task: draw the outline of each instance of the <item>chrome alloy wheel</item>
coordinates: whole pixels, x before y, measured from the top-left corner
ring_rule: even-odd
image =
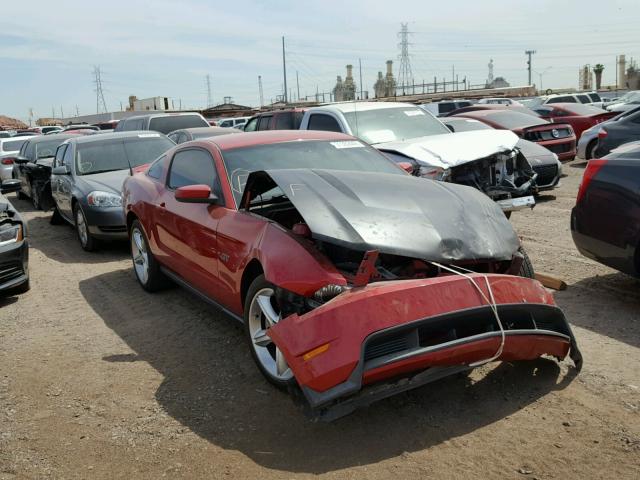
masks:
[[[82,245],[86,246],[88,242],[88,228],[86,224],[85,218],[81,210],[78,206],[76,213],[76,226],[79,238]]]
[[[149,277],[149,260],[145,241],[140,228],[134,227],[131,233],[131,248],[134,267],[135,272],[138,279],[145,286]]]
[[[251,302],[249,310],[249,330],[254,350],[259,361],[266,372],[275,379],[279,381],[286,381],[292,378],[293,374],[287,363],[282,353],[267,334],[268,329],[278,323],[281,317],[274,307],[274,290],[271,288],[265,288],[258,291],[254,296]]]

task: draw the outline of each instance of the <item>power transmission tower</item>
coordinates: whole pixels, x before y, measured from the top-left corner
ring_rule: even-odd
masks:
[[[259,94],[260,102],[260,107],[263,107],[264,103],[263,88],[262,83],[262,79],[260,75],[258,77]]]
[[[96,94],[96,113],[100,113],[100,105],[102,105],[103,111],[105,114],[108,111],[104,97],[102,82],[101,77],[101,70],[99,66],[94,66],[94,82],[96,86],[95,90]]]
[[[399,68],[398,83],[401,86],[403,95],[405,94],[405,88],[414,84],[414,81],[410,62],[409,47],[409,36],[408,23],[401,23],[401,31],[397,34],[401,41],[398,45],[400,48],[400,53],[399,58],[400,64]]]
[[[527,66],[528,64],[528,85],[532,85],[532,55],[536,53],[536,51],[534,50],[526,50],[524,54],[528,56]]]
[[[285,38],[286,37],[282,36],[282,48],[283,66],[284,86],[283,90],[284,92],[284,103],[286,104],[288,103],[287,90],[287,78],[286,63],[285,42]]]
[[[208,74],[206,75],[207,95],[207,108],[213,107],[212,103],[211,86],[210,79],[210,75]]]

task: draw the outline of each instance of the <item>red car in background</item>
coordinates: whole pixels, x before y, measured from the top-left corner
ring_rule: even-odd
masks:
[[[477,110],[454,114],[453,117],[459,117],[475,119],[497,129],[510,130],[522,138],[539,144],[557,155],[560,161],[571,160],[576,156],[576,136],[570,124],[551,123],[543,119],[517,111],[512,108],[493,109]]]
[[[570,327],[548,291],[535,280],[516,275],[520,273],[534,274],[524,257],[517,236],[499,207],[480,191],[462,186],[412,177],[364,142],[340,133],[313,131],[269,131],[207,138],[177,145],[149,166],[148,170],[126,178],[123,188],[123,200],[135,274],[143,289],[156,292],[170,278],[243,323],[246,337],[257,366],[271,383],[297,393],[314,417],[329,421],[377,400],[493,360],[529,360],[547,354],[562,360],[568,353],[579,370],[582,360]]]
[[[552,103],[538,106],[533,110],[546,120],[556,123],[570,124],[574,131],[577,139],[581,137],[582,132],[598,124],[617,116],[619,112],[610,112],[594,106],[577,103]]]

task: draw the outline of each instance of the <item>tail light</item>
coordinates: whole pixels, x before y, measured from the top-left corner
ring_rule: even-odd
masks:
[[[0,162],[3,165],[10,165],[14,164],[13,158],[3,158]]]
[[[608,161],[604,159],[591,159],[588,163],[582,178],[581,184],[580,184],[576,200],[576,204],[580,202],[584,196],[588,187],[588,186],[595,176],[600,170]]]

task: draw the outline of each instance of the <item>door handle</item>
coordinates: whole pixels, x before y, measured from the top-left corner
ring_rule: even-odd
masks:
[[[159,205],[159,207],[164,209],[166,206],[165,202],[161,202]]]

